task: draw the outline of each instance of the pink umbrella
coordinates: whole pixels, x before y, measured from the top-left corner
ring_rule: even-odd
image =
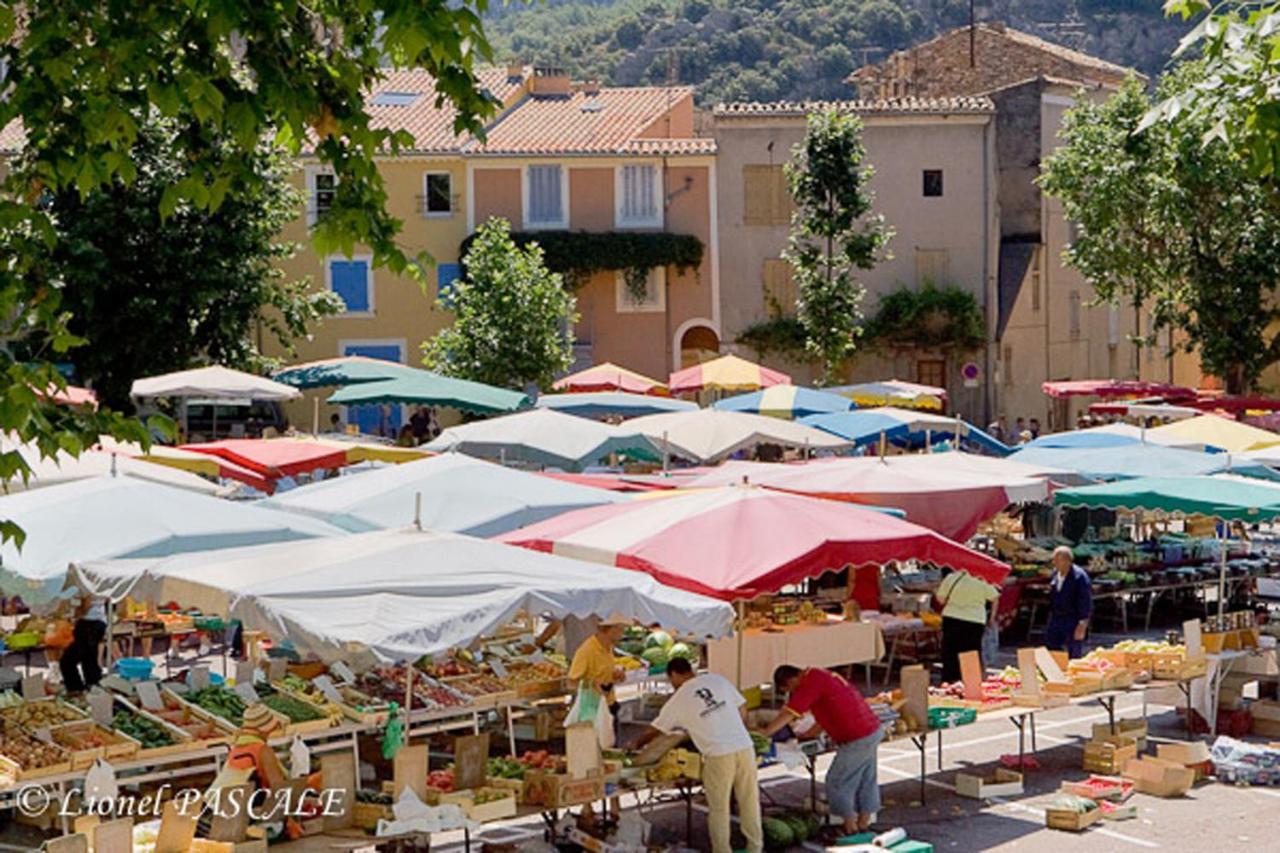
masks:
[[[227,439],[222,441],[183,445],[179,449],[211,455],[231,464],[224,467],[223,475],[244,482],[268,493],[272,493],[277,479],[320,469],[336,469],[348,464],[347,450],[316,442],[298,441],[276,441],[265,439]]]
[[[1045,499],[1049,488],[1044,478],[1028,475],[1031,469],[1007,473],[981,470],[967,454],[943,453],[930,455],[826,459],[800,464],[729,462],[683,485],[691,488],[720,486],[747,480],[753,484],[815,497],[900,509],[906,513],[907,519],[958,541],[966,541],[976,530],[979,524],[1014,503]]]
[[[670,586],[728,600],[749,598],[848,566],[858,568],[914,559],[954,567],[998,585],[1008,573],[1008,566],[924,528],[889,515],[840,503],[745,486],[734,486],[577,510],[503,535],[500,540],[537,550],[646,572]]]

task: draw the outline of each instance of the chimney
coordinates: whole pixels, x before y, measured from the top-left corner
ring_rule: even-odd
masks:
[[[533,70],[533,75],[530,81],[530,93],[535,96],[568,96],[572,94],[572,87],[570,78],[566,70],[560,67],[547,65],[534,65]]]
[[[581,93],[589,97],[595,96],[600,93],[600,83],[596,80],[588,80],[581,83],[578,88]]]
[[[523,79],[524,73],[524,67],[522,63],[513,61],[507,64],[507,78],[509,83],[518,83]]]

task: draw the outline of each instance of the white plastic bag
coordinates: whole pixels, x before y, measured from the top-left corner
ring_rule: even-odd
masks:
[[[612,749],[615,744],[614,719],[607,703],[602,701],[599,706],[594,722],[594,726],[601,749]]]
[[[290,777],[296,779],[308,776],[311,772],[310,751],[300,737],[295,735],[291,744],[289,753],[290,759]]]
[[[87,773],[84,784],[84,799],[86,803],[110,801],[114,800],[118,794],[118,788],[114,771],[110,764],[101,758],[97,758]]]

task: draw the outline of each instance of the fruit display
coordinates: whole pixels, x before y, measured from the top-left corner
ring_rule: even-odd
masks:
[[[762,822],[766,850],[784,850],[805,843],[811,837],[817,834],[821,825],[816,817],[797,813],[774,816],[766,816]]]
[[[99,757],[114,758],[126,758],[136,755],[138,744],[89,720],[82,720],[77,722],[51,728],[49,732],[53,741],[71,753],[73,768],[86,767]]]
[[[494,694],[507,692],[509,688],[501,681],[491,674],[485,673],[478,673],[450,680],[448,686],[453,690],[471,699],[475,699]]]
[[[20,695],[11,690],[6,690],[0,693],[0,709],[5,709],[15,707],[22,704],[24,701]]]
[[[39,769],[57,767],[70,764],[70,757],[66,750],[56,744],[43,742],[20,731],[7,729],[0,736],[0,754],[15,763],[23,771],[34,771]]]
[[[328,715],[321,711],[313,704],[279,692],[262,697],[262,704],[274,711],[286,717],[292,723],[307,722],[326,719]]]
[[[356,688],[361,694],[375,701],[404,703],[408,671],[402,666],[381,666],[357,676]],[[425,675],[416,674],[413,681],[412,710],[436,710],[466,706],[467,700],[458,690],[429,681]],[[498,690],[504,689],[499,685]]]
[[[204,741],[214,741],[227,739],[229,732],[199,715],[188,706],[181,705],[175,698],[166,694],[162,696],[165,707],[150,713],[188,734],[193,740]]]
[[[418,697],[425,701],[428,707],[433,709],[456,708],[462,707],[468,704],[466,699],[450,688],[437,684],[422,684],[417,687],[415,691]]]
[[[646,668],[640,660],[630,655],[615,655],[615,666],[627,671],[638,670]]]
[[[442,792],[452,792],[454,784],[454,771],[451,769],[443,769],[428,772],[427,783],[429,787],[434,788]]]
[[[418,669],[430,677],[438,678],[454,677],[469,674],[475,671],[472,665],[466,662],[450,657],[442,660],[438,660],[424,658],[418,661],[416,665]]]
[[[475,789],[472,800],[474,805],[482,805],[486,803],[495,802],[512,798],[514,795],[513,790],[501,788],[484,787]]]
[[[112,720],[112,728],[138,741],[144,750],[170,746],[175,743],[173,736],[164,726],[139,714],[125,710],[121,710],[116,712]]]
[[[48,699],[22,703],[0,711],[0,717],[6,729],[13,727],[30,730],[53,726],[85,719],[85,714],[56,700]]]
[[[242,723],[245,706],[244,700],[234,692],[221,686],[213,685],[188,693],[185,698],[190,702],[213,714],[229,721],[237,726]]]
[[[566,673],[564,669],[551,662],[542,661],[530,663],[513,663],[508,668],[508,676],[499,680],[508,689],[517,689],[531,685],[557,681],[564,678]]]
[[[527,767],[520,760],[508,757],[488,758],[486,772],[487,778],[516,779],[523,779]]]

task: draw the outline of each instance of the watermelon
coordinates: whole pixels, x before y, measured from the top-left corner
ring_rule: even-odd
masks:
[[[788,815],[783,819],[791,828],[796,843],[801,843],[807,840],[810,834],[809,826],[807,821],[804,817],[797,815]]]
[[[671,648],[674,642],[672,637],[668,633],[658,630],[649,634],[645,641],[645,648],[659,647],[665,650]]]
[[[642,654],[642,658],[652,666],[664,666],[668,663],[669,657],[667,650],[659,646],[655,646],[646,649]]]
[[[783,820],[776,818],[765,818],[762,823],[766,849],[772,850],[784,850],[795,843],[795,836],[790,824]]]
[[[668,650],[669,658],[683,658],[691,663],[697,663],[697,654],[691,647],[682,642],[677,642],[670,646]]]

